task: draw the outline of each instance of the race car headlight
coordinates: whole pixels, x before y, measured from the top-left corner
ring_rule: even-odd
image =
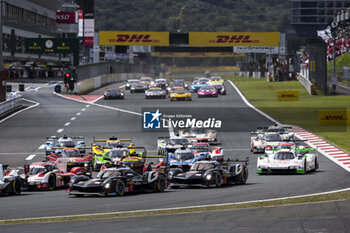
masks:
[[[212,176],[213,175],[209,174],[208,175],[207,174],[205,178],[207,179],[205,180],[211,180]]]
[[[121,97],[122,96],[125,94],[121,93]]]
[[[110,187],[110,183],[107,183],[103,186],[107,189],[111,188]]]
[[[90,164],[86,163],[85,162],[84,167],[88,167],[89,165]]]
[[[175,97],[175,94],[171,94],[172,97]]]

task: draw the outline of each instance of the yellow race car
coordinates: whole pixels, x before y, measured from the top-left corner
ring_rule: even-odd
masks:
[[[219,83],[223,84],[224,83],[224,79],[223,81],[222,77],[218,76],[212,76],[210,79],[212,84],[213,83]]]
[[[191,93],[186,89],[182,88],[183,89],[173,89],[173,90],[169,95],[171,101],[178,100],[180,100],[191,101],[191,97],[192,97]]]
[[[94,155],[96,154],[98,155],[104,153],[108,153],[112,148],[125,147],[132,145],[133,145],[132,140],[130,139],[120,139],[113,137],[112,137],[108,139],[93,139],[92,150],[92,151]],[[105,145],[96,144],[96,142],[105,142]],[[124,144],[128,142],[131,143],[128,145]]]

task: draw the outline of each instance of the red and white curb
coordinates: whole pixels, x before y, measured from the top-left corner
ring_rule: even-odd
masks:
[[[303,140],[308,140],[307,144],[312,147],[317,149],[318,151],[331,160],[343,168],[347,171],[350,172],[350,155],[347,153],[337,148],[331,144],[325,141],[319,137],[311,133],[299,126],[293,126],[292,128],[295,133],[295,135],[299,138]]]

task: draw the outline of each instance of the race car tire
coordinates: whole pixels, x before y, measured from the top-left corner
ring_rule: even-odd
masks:
[[[56,179],[55,175],[51,173],[49,176],[48,181],[48,189],[51,191],[55,189],[56,187]]]
[[[318,170],[319,166],[318,160],[316,156],[315,161],[315,167],[314,171]]]
[[[220,188],[223,182],[222,177],[220,173],[217,173],[215,180],[215,184],[216,188]]]
[[[307,172],[307,162],[305,158],[304,163],[304,173],[302,174],[306,174]]]
[[[20,194],[22,189],[22,185],[20,180],[14,180],[12,186],[13,184],[13,190],[12,194],[17,195],[19,195]]]
[[[155,190],[158,192],[164,192],[164,191],[167,187],[167,182],[166,178],[162,175],[161,174],[158,180],[155,184]]]
[[[125,183],[120,179],[118,179],[115,185],[116,193],[117,196],[123,196],[125,193]]]
[[[243,172],[243,174],[241,174],[240,179],[240,183],[242,184],[246,184],[248,177],[248,171],[246,167]]]
[[[145,96],[145,99],[148,99],[148,96]]]

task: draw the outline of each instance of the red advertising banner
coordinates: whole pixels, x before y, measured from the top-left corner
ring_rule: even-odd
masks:
[[[84,45],[87,46],[93,46],[93,42],[94,38],[92,37],[84,37]]]
[[[76,17],[75,12],[56,12],[56,23],[76,23]]]

